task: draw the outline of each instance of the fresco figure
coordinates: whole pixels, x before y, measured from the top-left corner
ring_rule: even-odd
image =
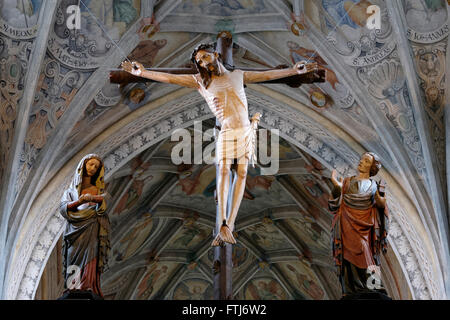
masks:
[[[186,281],[180,282],[174,290],[173,297],[174,300],[211,300],[213,296],[213,289],[211,284],[202,279],[190,279]]]
[[[154,40],[145,40],[141,41],[128,57],[131,60],[139,60],[143,64],[148,66],[152,66],[155,60],[156,56],[161,49],[166,46],[168,40],[164,39]]]
[[[114,0],[113,7],[113,15],[114,21],[119,22],[125,22],[127,25],[133,22],[137,16],[137,10],[133,7],[132,0]]]
[[[375,284],[372,279],[374,271],[379,271],[381,252],[385,253],[387,246],[386,238],[387,232],[388,210],[384,193],[384,186],[371,179],[381,169],[381,164],[377,155],[371,152],[367,152],[362,155],[357,168],[357,175],[338,180],[336,170],[333,170],[331,180],[334,186],[329,204],[329,208],[334,215],[332,224],[333,246],[333,256],[338,269],[338,274],[342,289],[343,296],[350,294],[377,291],[385,293],[379,273],[377,272]]]
[[[197,69],[198,74],[175,74],[146,70],[143,65],[137,62],[123,61],[122,69],[134,75],[162,82],[170,83],[197,89],[200,94],[204,97],[209,107],[220,123],[220,130],[216,144],[216,161],[219,171],[217,185],[217,189],[219,213],[222,224],[219,231],[211,246],[220,246],[225,242],[235,244],[233,233],[235,221],[245,189],[248,163],[255,163],[256,132],[260,116],[258,112],[249,120],[247,99],[244,89],[244,84],[268,81],[319,70],[316,63],[307,64],[303,62],[296,63],[294,67],[267,71],[244,71],[237,69],[230,71],[226,69],[222,62],[220,54],[212,49],[212,46],[203,44],[195,49],[191,58]],[[230,184],[231,170],[231,164],[237,159],[237,169],[234,181]],[[229,193],[233,189],[230,211],[227,206]]]
[[[193,223],[187,223],[183,228],[183,233],[175,240],[173,244],[175,247],[186,248],[190,246],[194,246],[205,239],[210,235],[210,231],[204,228],[200,228]]]
[[[270,224],[266,224],[262,223],[263,224],[256,224],[246,229],[250,234],[250,238],[257,244],[261,247],[267,250],[273,250],[282,248],[286,246],[285,238],[281,235],[279,231]]]
[[[134,180],[130,188],[127,193],[123,195],[116,208],[113,213],[119,215],[124,211],[130,208],[137,203],[142,193],[144,185],[144,180]]]
[[[38,19],[39,11],[41,4],[41,0],[2,0],[0,3],[0,18],[12,26],[20,28],[30,28],[36,24]]]
[[[443,25],[447,20],[448,15],[445,0],[409,0],[405,2],[405,14],[408,25],[410,27],[417,31],[422,32],[433,31],[437,29]]]
[[[63,235],[63,271],[66,288],[71,291],[71,284],[68,280],[73,276],[68,273],[68,269],[75,265],[80,271],[79,279],[74,279],[80,283],[74,288],[84,291],[90,291],[98,296],[103,297],[100,284],[100,276],[102,272],[106,271],[110,246],[109,240],[110,224],[106,209],[104,190],[104,167],[103,162],[99,156],[94,154],[88,154],[79,162],[70,186],[64,193],[60,203],[60,213],[67,221],[67,225]]]
[[[322,0],[322,6],[338,25],[339,26],[347,25],[356,30],[359,27],[364,27],[370,14],[367,13],[367,9],[372,3],[366,0]],[[328,27],[332,28],[332,27],[327,20]]]
[[[150,213],[145,213],[143,216],[143,220],[137,223],[120,241],[121,246],[120,251],[117,255],[116,258],[117,261],[121,261],[126,259],[132,256],[136,251],[146,240],[150,233],[154,225],[154,221]]]
[[[163,265],[159,268],[157,268],[157,264],[153,264],[149,269],[138,287],[137,298],[139,300],[144,300],[148,299],[153,292],[156,286],[157,281],[167,277],[168,267],[165,265]]]
[[[299,271],[293,266],[289,264],[288,263],[287,267],[290,271],[294,273],[298,284],[303,290],[305,292],[314,300],[322,300],[324,296],[324,292],[319,285],[317,285],[315,281],[311,279],[310,279],[304,274]]]
[[[287,298],[285,294],[278,283],[274,280],[269,280],[263,279],[265,280],[255,280],[249,283],[246,290],[246,294],[245,299],[261,300],[283,300]]]

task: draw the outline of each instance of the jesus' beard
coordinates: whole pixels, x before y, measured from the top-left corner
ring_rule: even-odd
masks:
[[[213,75],[220,76],[220,71],[219,67],[218,62],[216,59],[215,61],[210,63],[206,66],[208,71]]]

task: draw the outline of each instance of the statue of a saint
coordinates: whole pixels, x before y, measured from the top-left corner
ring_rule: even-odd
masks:
[[[212,112],[220,123],[220,130],[216,144],[216,161],[219,171],[217,185],[217,191],[220,220],[223,222],[217,235],[212,244],[214,246],[222,245],[223,242],[236,243],[233,234],[235,221],[245,188],[248,163],[255,161],[255,140],[257,126],[261,115],[257,112],[250,121],[246,96],[244,89],[244,84],[268,81],[310,72],[318,70],[318,65],[314,63],[308,64],[304,62],[299,62],[292,68],[279,69],[266,71],[245,71],[237,69],[230,71],[224,67],[219,53],[212,50],[210,45],[201,45],[193,51],[192,60],[197,69],[198,74],[173,74],[147,70],[139,62],[122,62],[122,69],[132,74],[157,81],[175,84],[196,89],[205,99]],[[231,165],[236,158],[237,162],[236,177],[230,184]],[[229,189],[233,190],[229,214],[227,219],[227,208]]]
[[[381,283],[380,270],[380,254],[385,252],[386,246],[388,211],[384,191],[384,185],[379,184],[369,177],[375,176],[381,167],[378,155],[368,152],[363,154],[357,168],[357,175],[338,180],[336,170],[333,170],[331,179],[334,186],[331,199],[329,201],[329,207],[335,216],[332,224],[333,246],[333,256],[338,269],[338,273],[343,295],[363,293],[376,291],[386,293]]]
[[[68,221],[63,237],[63,261],[65,284],[68,291],[75,289],[83,291],[90,291],[99,297],[103,297],[100,285],[100,274],[106,270],[109,251],[110,247],[109,243],[110,223],[106,211],[106,205],[104,191],[104,166],[100,156],[93,154],[88,154],[79,163],[70,186],[64,193],[60,205],[60,213]]]

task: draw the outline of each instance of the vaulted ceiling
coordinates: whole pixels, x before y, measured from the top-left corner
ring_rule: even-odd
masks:
[[[202,298],[212,298],[212,261],[214,254],[211,246],[216,210],[214,198],[215,182],[215,165],[173,165],[171,158],[171,150],[176,142],[164,140],[159,145],[139,155],[114,174],[108,187],[114,200],[111,205],[110,215],[113,227],[113,256],[110,269],[104,276],[103,289],[109,298],[133,299],[166,298],[173,299],[188,298],[196,291]],[[339,294],[330,253],[329,238],[330,215],[326,210],[330,184],[323,178],[324,168],[315,160],[284,140],[281,146],[280,169],[276,176],[261,176],[259,168],[250,170],[244,199],[240,210],[236,228],[238,243],[233,249],[233,286],[235,297],[256,299],[263,294],[272,295],[278,299],[300,298],[305,299],[317,299],[336,298]],[[267,284],[268,292],[258,288],[259,283]]]
[[[171,161],[171,132],[178,127],[194,131],[194,120],[202,120],[203,130],[213,125],[212,115],[198,93],[172,85],[149,82],[123,85],[111,84],[107,75],[127,57],[141,62],[147,67],[187,67],[192,50],[200,43],[214,42],[218,31],[231,31],[234,40],[233,55],[236,67],[272,67],[304,60],[315,61],[327,70],[326,82],[293,88],[281,84],[247,85],[250,113],[263,112],[261,127],[280,129],[280,170],[276,175],[262,176],[258,168],[250,170],[244,199],[237,220],[238,243],[233,252],[233,286],[235,297],[251,299],[338,299],[339,291],[329,245],[331,217],[325,204],[330,192],[329,171],[335,167],[341,175],[351,174],[361,151],[372,150],[380,156],[385,170],[380,174],[390,182],[393,226],[384,278],[392,280],[391,294],[397,298],[443,298],[448,290],[448,208],[445,122],[446,90],[445,71],[448,66],[448,5],[446,1],[398,1],[220,0],[102,1],[74,0],[24,1],[8,0],[0,4],[0,129],[1,225],[0,236],[2,296],[10,298],[33,298],[48,260],[59,258],[53,253],[65,224],[55,209],[79,158],[93,151],[105,158],[107,189],[111,196],[109,213],[113,226],[111,268],[103,277],[104,293],[111,299],[174,299],[192,297],[212,297],[211,235],[215,220],[214,187],[214,165],[175,166]],[[372,3],[380,7],[381,29],[367,29],[365,9]],[[67,29],[67,5],[81,5],[81,30]]]

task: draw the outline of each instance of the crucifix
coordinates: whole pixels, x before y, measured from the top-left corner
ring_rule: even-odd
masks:
[[[219,130],[216,146],[216,192],[217,210],[215,236],[212,244],[215,248],[214,274],[215,284],[215,299],[231,299],[232,244],[236,243],[233,233],[237,214],[244,194],[248,163],[256,163],[256,131],[260,117],[260,113],[255,113],[249,121],[248,107],[244,87],[247,83],[284,83],[296,88],[303,83],[325,82],[325,70],[319,68],[316,63],[298,62],[292,67],[282,66],[272,69],[235,68],[233,64],[232,49],[232,38],[231,33],[224,31],[218,34],[216,45],[202,44],[195,49],[191,58],[195,68],[165,69],[145,69],[143,65],[138,62],[124,61],[121,66],[124,71],[113,71],[110,75],[111,83],[123,83],[149,81],[156,81],[174,84],[197,89],[204,98],[216,118],[216,126]]]

